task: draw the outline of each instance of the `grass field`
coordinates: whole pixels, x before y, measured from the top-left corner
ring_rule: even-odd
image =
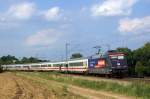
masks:
[[[113,82],[99,81],[94,81],[77,78],[74,78],[70,76],[62,76],[61,74],[53,72],[21,72],[17,73],[18,76],[31,77],[38,77],[48,80],[59,82],[72,85],[77,86],[84,88],[87,88],[98,91],[112,92],[118,94],[120,94],[128,96],[132,96],[136,98],[150,99],[150,86],[149,84],[145,84],[141,82],[133,82],[125,86],[126,85],[122,85],[118,83]],[[64,91],[66,88],[67,87],[64,87]]]

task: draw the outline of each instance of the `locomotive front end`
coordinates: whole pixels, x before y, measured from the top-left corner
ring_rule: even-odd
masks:
[[[109,57],[111,66],[112,74],[114,74],[118,76],[126,75],[128,71],[128,69],[126,57],[124,53],[118,52],[114,52],[112,53],[110,52],[108,53]]]

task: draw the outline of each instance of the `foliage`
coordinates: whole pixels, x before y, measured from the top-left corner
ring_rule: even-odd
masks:
[[[20,60],[14,56],[8,55],[6,56],[4,56],[0,57],[0,64],[17,64],[30,63],[34,63],[43,62],[47,62],[47,60],[41,60],[37,58],[33,57],[28,57],[30,58],[24,57]]]
[[[6,56],[2,56],[0,59],[0,63],[3,64],[10,64],[15,63],[19,60],[14,56],[8,55]]]
[[[140,61],[138,61],[135,67],[135,71],[138,75],[139,77],[143,76],[143,75],[146,70],[146,69],[142,64]]]
[[[147,43],[142,47],[135,50],[133,50],[133,51],[128,48],[117,48],[117,51],[122,52],[124,52],[126,55],[127,61],[129,68],[129,74],[132,75],[133,75],[135,71],[137,74],[142,73],[146,75],[150,75],[150,42]]]
[[[1,65],[0,66],[0,73],[4,72],[3,71],[3,69]]]
[[[82,58],[84,56],[80,53],[74,53],[73,55],[72,53],[71,59],[80,58]]]
[[[150,61],[149,63],[150,57],[150,43],[146,43],[144,46],[134,51],[134,57],[136,61],[141,61],[143,65],[148,66],[150,66]]]
[[[141,65],[148,69],[150,68],[150,43],[146,43],[144,46],[134,51],[134,57],[133,55],[134,59],[135,60],[136,60],[137,65],[139,61],[140,63],[141,61]],[[150,74],[150,71],[147,71],[147,74]],[[146,69],[145,68],[145,70],[146,70]]]
[[[39,59],[33,57],[27,58],[28,57],[23,57],[21,60],[22,63],[35,63],[40,62]]]
[[[149,76],[150,76],[150,66],[145,67],[146,69],[146,75]]]

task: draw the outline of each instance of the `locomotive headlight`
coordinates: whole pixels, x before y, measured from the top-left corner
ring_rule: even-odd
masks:
[[[117,63],[118,66],[120,66],[120,63]]]

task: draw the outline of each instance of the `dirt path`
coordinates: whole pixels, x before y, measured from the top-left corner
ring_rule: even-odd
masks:
[[[69,88],[70,92],[72,92],[72,93],[80,95],[89,99],[134,99],[136,98],[121,95],[112,93],[111,92],[97,91],[85,88],[83,88],[75,86],[70,85]]]
[[[37,84],[33,84],[31,81],[25,79],[25,80],[21,78],[17,77],[14,77],[14,81],[15,81],[17,85],[17,89],[16,94],[13,99],[50,99],[50,97],[54,96],[46,89],[41,86],[35,85]]]
[[[53,86],[49,86],[49,88],[46,87],[48,86],[42,85],[43,84],[37,82],[33,82],[32,80],[21,77],[16,76],[12,73],[2,73],[4,74],[0,74],[0,99],[74,99],[78,98],[81,99],[83,98],[77,95],[71,94],[73,93],[66,92],[64,91],[63,86],[55,86],[53,83]],[[52,84],[51,82],[50,84]],[[60,91],[62,92],[59,92]]]

